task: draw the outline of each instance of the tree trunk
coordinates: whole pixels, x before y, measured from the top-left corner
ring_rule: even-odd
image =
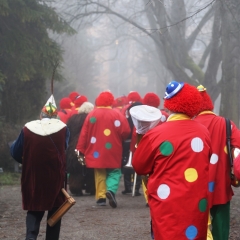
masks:
[[[221,5],[222,19],[222,75],[222,85],[220,115],[229,118],[234,121],[237,126],[239,125],[239,96],[240,64],[240,28],[239,24],[240,14],[240,4],[237,2],[240,0],[229,0],[227,3],[226,1]]]

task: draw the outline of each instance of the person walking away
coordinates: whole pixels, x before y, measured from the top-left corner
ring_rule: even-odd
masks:
[[[212,219],[212,231],[213,239],[220,240],[228,240],[229,236],[230,222],[230,202],[233,195],[233,191],[231,186],[230,171],[231,171],[228,156],[226,144],[226,125],[225,118],[217,115],[213,112],[214,106],[211,99],[203,85],[196,87],[200,93],[202,98],[202,102],[200,112],[194,120],[202,124],[209,130],[211,138],[212,149],[213,155],[210,162],[210,179],[209,188],[211,200],[211,205],[210,211]],[[231,120],[231,127],[232,131],[231,140],[231,146],[239,148],[240,146],[240,133],[235,124]]]
[[[85,168],[78,160],[75,150],[83,124],[86,118],[88,113],[93,110],[94,106],[91,102],[84,102],[78,110],[78,114],[75,114],[68,120],[67,125],[69,129],[70,133],[69,145],[66,153],[67,171],[69,175],[68,181],[69,189],[73,195],[80,196],[84,195],[82,189],[85,189],[85,193],[90,193],[91,195],[95,195],[94,169]]]
[[[64,186],[66,161],[65,156],[65,151],[68,145],[69,135],[68,129],[64,123],[57,119],[57,109],[53,95],[51,95],[40,114],[40,120],[37,120],[26,123],[16,141],[11,146],[11,155],[16,161],[22,164],[21,186],[23,210],[27,210],[26,223],[26,240],[36,240],[39,233],[40,224],[45,212],[48,211],[47,219],[49,219],[64,202],[65,198],[61,190]],[[58,240],[60,232],[61,219],[55,226],[51,227],[47,224],[46,231],[46,240]]]
[[[113,208],[117,208],[117,203],[115,195],[118,189],[121,176],[122,143],[128,136],[130,132],[130,129],[127,121],[123,114],[111,108],[114,100],[112,93],[106,91],[99,94],[96,100],[96,108],[88,114],[81,131],[76,148],[81,154],[85,156],[86,166],[89,168],[94,168],[97,205],[102,206],[106,206],[106,198],[108,198],[110,206]]]
[[[73,103],[72,103],[70,98],[66,97],[65,97],[61,99],[59,103],[60,109],[58,112],[58,116],[60,120],[66,124],[71,115],[71,110]]]
[[[148,200],[152,222],[153,235],[155,240],[163,240],[176,239],[180,240],[193,239],[201,240],[206,239],[207,235],[208,219],[209,208],[208,203],[208,178],[209,180],[208,171],[211,154],[211,144],[209,132],[206,128],[192,119],[199,111],[201,102],[201,96],[195,87],[188,84],[172,81],[167,86],[164,99],[164,106],[170,115],[165,123],[150,130],[143,136],[135,152],[132,163],[136,172],[141,175],[149,175],[147,186],[148,191]]]
[[[132,155],[133,155],[135,148],[135,146],[133,150],[131,146],[136,143],[134,136],[135,132],[134,131],[136,130],[133,124],[133,122],[129,112],[131,108],[135,106],[142,105],[142,103],[140,102],[135,102],[131,104],[130,104],[128,108],[125,111],[125,115],[129,125],[131,131],[126,141],[123,142],[123,152],[122,156],[123,160],[122,159],[123,164],[122,169],[124,184],[124,189],[122,192],[123,195],[131,194],[133,196],[141,196],[140,190],[141,184],[141,176],[137,175],[136,178],[135,191],[133,194],[132,186],[134,181],[132,181],[134,178],[135,172],[133,168],[132,167],[128,167],[124,166],[129,163],[130,151]]]
[[[123,114],[126,118],[129,124],[131,131],[126,141],[123,142],[123,152],[122,156],[123,158],[122,160],[123,164],[122,169],[124,184],[124,189],[122,192],[123,195],[130,194],[132,194],[132,188],[134,176],[135,173],[133,168],[128,167],[124,167],[128,162],[130,154],[131,148],[130,150],[132,136],[134,128],[132,120],[129,111],[132,106],[134,106],[142,104],[142,99],[140,95],[137,91],[130,91],[128,95],[127,96],[127,104],[122,108],[122,112]],[[136,186],[134,194],[134,196],[141,196],[141,193],[139,192],[141,184],[141,176],[137,176],[136,182]]]

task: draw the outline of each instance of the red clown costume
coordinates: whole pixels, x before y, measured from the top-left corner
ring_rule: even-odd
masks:
[[[72,103],[74,103],[74,102],[78,96],[79,96],[81,95],[77,92],[71,92],[68,97],[71,99]]]
[[[66,124],[71,115],[72,110],[71,109],[74,104],[72,102],[70,98],[66,97],[61,99],[59,104],[60,108],[60,110],[58,112],[58,116],[62,122],[64,122]]]
[[[97,98],[96,105],[96,109],[90,112],[87,117],[83,126],[79,140],[76,148],[85,155],[87,167],[92,168],[121,168],[121,157],[122,149],[121,151],[122,140],[127,137],[130,131],[127,121],[121,113],[116,111],[111,108],[112,103],[108,102],[108,92],[103,92],[101,96]],[[106,148],[109,151],[105,151]]]
[[[74,108],[72,110],[71,116],[75,114],[78,114],[78,111],[81,106],[83,103],[88,101],[87,97],[83,95],[78,95],[75,100],[74,103]]]
[[[106,206],[106,196],[109,200],[110,207],[116,208],[117,206],[115,195],[118,189],[121,176],[121,168],[122,142],[126,139],[130,132],[127,120],[120,112],[112,109],[112,106],[114,99],[113,95],[109,92],[102,92],[96,100],[96,108],[88,114],[87,118],[86,118],[80,134],[76,149],[85,156],[86,164],[87,168],[94,168],[95,175],[96,197],[98,206]]]
[[[133,103],[137,102],[142,103],[142,99],[140,95],[137,91],[132,91],[128,94],[127,98],[126,102],[127,100],[127,102],[124,107],[123,107],[121,112],[128,118],[129,116],[128,109],[131,105]]]
[[[230,164],[228,158],[226,143],[226,125],[225,118],[217,115],[213,111],[214,106],[211,99],[206,90],[201,84],[198,88],[202,98],[202,102],[200,112],[194,120],[202,124],[209,130],[211,137],[212,152],[213,152],[210,162],[209,173],[210,180],[209,181],[210,203],[212,219],[212,229],[213,239],[228,239],[229,235],[230,219],[230,201],[233,195],[233,191],[231,187],[230,168]],[[231,146],[234,147],[240,148],[240,133],[235,124],[231,120]]]
[[[126,96],[123,96],[116,98],[113,103],[112,106],[113,108],[118,110],[121,111],[122,111],[123,107],[128,104],[128,101]]]
[[[168,84],[165,95],[164,107],[169,110],[171,114],[165,123],[150,130],[143,136],[135,152],[133,159],[132,164],[136,172],[141,175],[149,175],[147,186],[148,192],[148,198],[152,222],[152,227],[155,240],[165,240],[176,239],[181,240],[206,239],[209,208],[208,201],[208,171],[211,154],[211,145],[209,133],[205,127],[190,119],[199,112],[201,100],[201,96],[195,87],[185,83],[180,83],[173,81]]]

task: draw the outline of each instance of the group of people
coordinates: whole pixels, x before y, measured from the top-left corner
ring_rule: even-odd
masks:
[[[88,102],[88,98],[74,91],[60,101],[58,110],[52,94],[40,112],[40,119],[26,123],[17,139],[11,146],[11,156],[22,165],[21,189],[22,193],[23,209],[27,210],[26,225],[26,240],[37,239],[41,221],[45,212],[48,211],[48,220],[64,202],[64,196],[61,191],[68,182],[71,193],[77,195],[82,195],[83,191],[95,195],[97,206],[106,206],[106,199],[112,208],[117,208],[116,196],[122,174],[124,181],[124,189],[121,194],[133,194],[137,197],[141,195],[139,190],[142,185],[146,201],[150,211],[153,238],[157,240],[182,239],[204,239],[227,240],[229,235],[230,219],[230,202],[233,195],[230,176],[231,167],[228,160],[228,153],[226,149],[226,126],[224,118],[214,113],[212,100],[203,86],[196,87],[183,82],[172,81],[167,85],[164,100],[164,109],[159,110],[160,98],[154,93],[148,93],[142,98],[138,92],[131,92],[126,96],[115,98],[110,91],[101,92],[96,99],[94,104]],[[139,115],[142,110],[146,111],[146,106],[152,108],[159,116],[157,124],[153,124],[146,133],[141,134],[141,130],[133,121],[131,115],[133,109],[139,109]],[[59,239],[61,220],[53,227],[47,225],[46,240],[55,240]],[[231,121],[231,143],[232,147],[240,148],[240,133],[235,124]],[[132,156],[132,168],[123,168]],[[132,189],[132,180],[136,172],[136,188]],[[77,160],[81,157],[85,163],[86,167]],[[142,176],[147,176],[147,180],[142,184]],[[211,222],[211,232],[208,226]],[[66,172],[69,176],[67,181]],[[75,150],[79,153],[77,157]]]

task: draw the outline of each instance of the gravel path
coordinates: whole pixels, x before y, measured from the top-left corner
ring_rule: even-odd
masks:
[[[134,197],[122,195],[123,186],[122,182],[116,197],[119,206],[114,210],[110,206],[100,207],[95,206],[95,200],[93,196],[85,195],[81,197],[75,197],[76,203],[63,218],[61,231],[60,240],[65,240],[69,239],[74,240],[98,240],[129,239],[150,240],[150,225],[149,210],[145,205],[144,196]],[[20,186],[2,186],[0,189],[0,240],[21,240],[25,239],[25,222],[26,212],[21,209],[21,201]],[[234,189],[235,195],[231,204],[231,233],[230,240],[240,240],[240,188],[238,189]],[[42,222],[39,235],[38,240],[43,240],[45,235],[46,215]]]

